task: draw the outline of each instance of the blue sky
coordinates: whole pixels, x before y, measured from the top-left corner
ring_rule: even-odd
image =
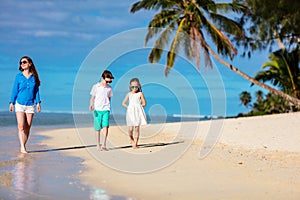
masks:
[[[0,39],[0,68],[2,72],[0,76],[0,110],[7,110],[9,98],[15,74],[18,73],[18,62],[20,57],[27,55],[32,57],[38,70],[42,83],[41,90],[42,104],[44,111],[72,111],[73,91],[81,73],[88,69],[84,65],[88,60],[89,56],[108,40],[117,35],[139,28],[145,29],[154,13],[147,11],[141,11],[134,14],[129,13],[130,6],[137,1],[125,0],[68,0],[64,1],[46,0],[29,0],[25,1],[17,0],[9,0],[1,3],[0,24],[1,32]],[[247,110],[239,104],[239,95],[243,90],[254,91],[260,89],[254,86],[250,89],[250,83],[217,63],[214,70],[202,69],[198,72],[190,63],[183,58],[179,59],[168,78],[162,75],[164,59],[159,63],[157,68],[153,67],[152,72],[146,75],[140,66],[148,68],[147,55],[150,47],[142,50],[142,45],[138,51],[131,50],[126,54],[117,56],[115,60],[111,60],[109,68],[116,74],[116,79],[112,85],[115,89],[115,113],[123,112],[119,106],[119,102],[128,89],[127,84],[124,88],[120,87],[121,81],[125,76],[128,80],[130,76],[125,74],[132,69],[137,69],[133,75],[141,78],[141,82],[147,82],[144,92],[150,103],[147,112],[153,111],[159,105],[163,106],[168,114],[181,111],[175,109],[176,105],[172,108],[168,108],[170,99],[177,101],[186,95],[185,90],[175,77],[179,75],[187,80],[188,84],[192,84],[192,92],[195,92],[198,99],[202,114],[209,115],[211,110],[206,108],[211,106],[211,92],[219,89],[207,85],[207,81],[213,83],[216,73],[222,74],[222,80],[224,85],[226,97],[226,109],[227,115],[234,115]],[[250,60],[237,57],[233,62],[236,67],[252,76],[260,69],[260,65],[267,60],[267,52],[257,52]],[[156,97],[157,91],[168,90],[161,87],[162,81],[166,81],[166,85],[175,85],[174,89],[167,91]],[[92,76],[87,83],[94,83],[98,79]],[[89,96],[89,88],[87,84],[84,99]],[[115,49],[107,48],[103,51],[115,53]],[[102,68],[92,74],[100,76]],[[121,41],[119,45],[124,47],[126,41]],[[150,84],[151,80],[160,84]],[[142,40],[135,41],[143,44]],[[180,103],[189,102],[187,99]],[[159,78],[150,78],[154,76]]]

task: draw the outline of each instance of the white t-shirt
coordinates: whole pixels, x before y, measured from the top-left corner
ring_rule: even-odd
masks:
[[[94,103],[94,110],[102,111],[106,110],[110,110],[110,102],[109,98],[113,95],[112,91],[112,87],[109,85],[105,86],[105,87],[100,85],[100,83],[94,84],[91,90],[90,95],[95,96]]]

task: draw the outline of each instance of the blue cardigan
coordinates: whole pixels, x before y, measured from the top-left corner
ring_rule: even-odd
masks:
[[[22,72],[17,74],[15,80],[11,96],[10,101],[10,103],[16,104],[16,100],[19,104],[27,106],[31,106],[38,103],[41,103],[39,92],[39,87],[36,83],[34,76],[32,75],[28,78],[25,77]]]

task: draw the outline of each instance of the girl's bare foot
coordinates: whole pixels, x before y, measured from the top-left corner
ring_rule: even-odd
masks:
[[[101,149],[101,151],[107,151],[107,148],[104,146],[102,146]]]
[[[27,154],[28,153],[25,148],[21,148],[20,151],[22,153],[23,153]]]
[[[133,139],[130,139],[130,144],[133,146],[135,142]]]

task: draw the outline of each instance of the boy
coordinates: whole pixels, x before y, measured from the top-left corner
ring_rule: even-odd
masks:
[[[107,70],[105,70],[102,74],[101,81],[98,83],[94,84],[92,88],[90,93],[91,97],[90,102],[90,110],[93,111],[94,123],[94,128],[96,132],[97,151],[102,150],[107,150],[106,146],[106,142],[108,134],[109,123],[110,109],[110,104],[111,96],[113,95],[112,91],[112,87],[109,85],[112,81],[114,78],[111,72]],[[102,146],[100,148],[100,133],[101,129],[104,135],[104,138]]]

